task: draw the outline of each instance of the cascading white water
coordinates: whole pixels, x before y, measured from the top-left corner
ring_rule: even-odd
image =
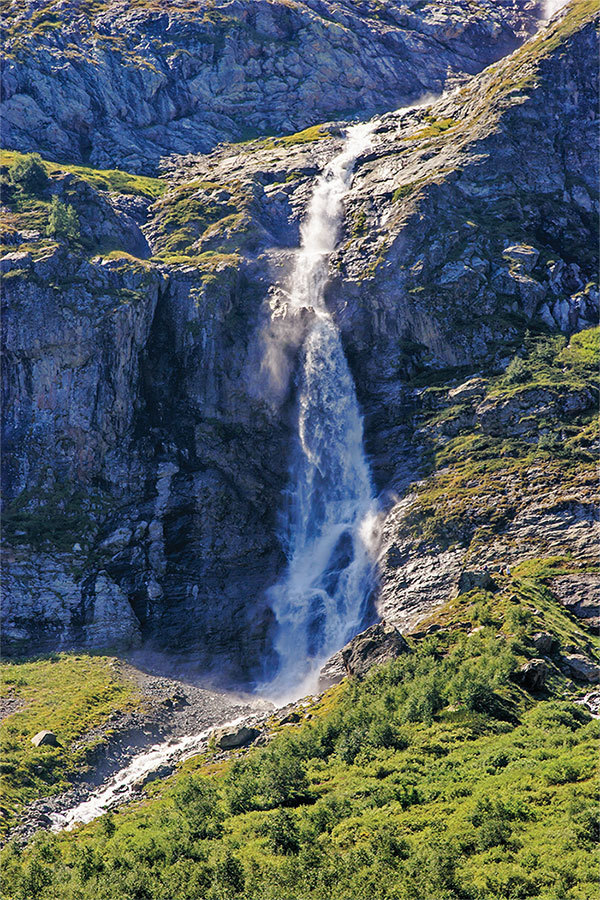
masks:
[[[117,804],[131,799],[135,794],[136,785],[140,785],[144,777],[158,770],[161,766],[178,764],[206,749],[210,735],[215,728],[212,726],[198,734],[189,735],[175,739],[167,739],[134,756],[128,764],[114,775],[102,786],[91,792],[87,799],[62,812],[51,813],[49,817],[52,823],[52,831],[70,830],[77,824],[86,824],[92,821]],[[236,728],[245,718],[241,716],[223,724],[222,728]]]
[[[279,657],[279,671],[268,689],[273,696],[290,699],[310,689],[320,664],[357,632],[363,620],[372,582],[372,560],[370,545],[375,519],[375,504],[368,463],[363,450],[363,426],[353,381],[343,350],[340,335],[324,303],[330,256],[336,245],[343,211],[343,199],[348,189],[357,157],[368,147],[375,122],[350,127],[342,152],[334,158],[317,181],[301,232],[301,243],[290,284],[289,305],[291,310],[312,310],[313,320],[303,346],[298,402],[298,432],[290,472],[289,507],[284,535],[288,552],[288,567],[283,579],[270,590],[270,601],[279,625],[274,645]]]

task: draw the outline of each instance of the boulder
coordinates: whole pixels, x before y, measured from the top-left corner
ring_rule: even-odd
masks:
[[[300,722],[302,717],[298,711],[293,710],[279,720],[279,725],[295,724]]]
[[[548,668],[543,659],[533,659],[521,666],[514,676],[515,681],[528,691],[533,692],[538,692],[544,689],[548,672]]]
[[[214,732],[215,739],[217,747],[222,750],[228,750],[246,746],[252,743],[260,734],[259,729],[243,726],[235,730],[219,729]]]
[[[42,746],[48,746],[59,747],[60,745],[55,734],[51,731],[47,730],[42,730],[35,735],[31,740],[32,744],[37,747]]]
[[[574,679],[590,683],[600,683],[600,665],[581,654],[569,654],[561,657],[560,665],[563,671],[568,675]]]
[[[600,581],[596,574],[588,573],[559,576],[551,581],[551,591],[557,599],[567,610],[580,619],[597,619],[600,614]]]
[[[347,674],[341,650],[331,656],[321,668],[319,674],[318,690],[321,692],[326,690],[336,684],[340,683]]]
[[[520,266],[526,272],[531,272],[537,263],[539,256],[539,251],[534,247],[527,245],[513,245],[504,249],[503,256],[513,264]]]
[[[595,717],[600,717],[600,690],[593,690],[587,694],[583,699],[576,702],[583,706]]]
[[[409,650],[407,642],[396,628],[390,624],[383,621],[369,627],[354,638],[340,651],[332,656],[320,670],[319,689],[324,690],[340,681],[346,676],[363,677],[371,667],[395,658]]]
[[[557,639],[552,635],[546,632],[538,632],[533,635],[532,640],[533,645],[538,652],[544,655],[549,655],[558,644]]]
[[[469,591],[478,588],[489,591],[494,591],[498,588],[488,571],[483,570],[481,571],[468,571],[466,570],[461,573],[458,584],[458,591],[460,595]]]

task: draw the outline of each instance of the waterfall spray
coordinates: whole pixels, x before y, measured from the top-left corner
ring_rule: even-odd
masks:
[[[297,435],[290,468],[289,506],[284,537],[289,562],[283,578],[270,590],[270,601],[278,622],[275,646],[279,659],[279,671],[268,689],[273,696],[292,698],[311,688],[320,664],[356,633],[364,619],[373,580],[371,544],[377,514],[369,468],[363,449],[363,426],[354,385],[337,328],[325,306],[324,291],[328,278],[329,258],[336,245],[342,217],[344,196],[348,190],[357,157],[368,147],[375,121],[349,128],[343,150],[332,160],[316,183],[301,233],[301,242],[289,288],[290,310],[308,310],[313,317],[304,345],[299,381]]]

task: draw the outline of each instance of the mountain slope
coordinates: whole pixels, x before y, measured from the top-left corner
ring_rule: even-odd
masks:
[[[216,666],[222,679],[252,680],[269,657],[273,621],[264,594],[284,564],[276,517],[286,480],[294,350],[302,334],[290,332],[279,385],[260,376],[271,313],[285,327],[285,275],[315,175],[341,146],[339,127],[332,124],[283,138],[270,138],[171,159],[162,180],[48,166],[52,179],[39,197],[8,186],[4,302],[6,423],[4,463],[12,557],[7,557],[7,647],[99,646],[149,644],[191,652],[200,671]],[[552,527],[564,551],[581,558],[590,549],[595,518],[589,473],[595,437],[587,425],[596,400],[585,352],[544,336],[591,324],[595,287],[594,152],[589,136],[596,123],[594,4],[579,2],[539,37],[438,104],[381,118],[371,152],[359,161],[327,300],[338,321],[366,416],[367,445],[384,502],[381,611],[398,622],[411,621],[451,595],[465,564],[503,565],[547,550],[534,534]],[[81,219],[81,238],[70,244],[43,235],[52,194],[74,205]],[[429,473],[443,471],[395,507],[394,498]],[[506,368],[515,353],[532,357],[515,380]],[[492,377],[460,390],[461,378],[477,373]],[[556,476],[567,459],[571,475],[561,483]],[[581,426],[586,436],[560,445]]]
[[[238,140],[253,133],[288,132],[331,118],[357,114],[366,117],[379,109],[390,109],[426,91],[438,91],[452,76],[475,72],[512,49],[534,30],[541,5],[531,1],[521,8],[509,1],[447,4],[432,0],[402,4],[396,0],[353,2],[274,0],[199,0],[162,7],[151,2],[70,3],[32,0],[25,5],[9,4],[2,15],[6,57],[2,75],[3,142],[12,149],[41,152],[52,159],[149,172],[167,154],[207,151],[222,139]]]

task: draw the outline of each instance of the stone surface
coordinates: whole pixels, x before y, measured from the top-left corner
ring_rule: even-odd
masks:
[[[13,149],[38,150],[52,157],[108,168],[119,167],[135,171],[157,165],[160,157],[175,152],[207,151],[222,139],[243,139],[249,133],[289,132],[346,114],[367,116],[378,110],[394,108],[428,91],[440,91],[449,76],[472,73],[511,50],[536,28],[539,7],[534,1],[517,7],[508,0],[482,0],[475,11],[464,4],[447,4],[434,0],[405,6],[394,2],[319,0],[290,3],[285,0],[197,0],[163,10],[144,3],[132,7],[114,0],[96,9],[69,2],[61,4],[60,24],[43,12],[51,3],[28,0],[23,7],[11,6],[2,23],[7,57],[2,74],[3,144]],[[31,15],[37,16],[38,27],[32,28]]]
[[[60,747],[60,745],[55,734],[51,731],[47,730],[42,730],[33,737],[31,738],[31,742],[35,747],[44,746]]]
[[[332,656],[320,670],[319,689],[324,690],[341,681],[343,677],[348,676],[360,678],[364,676],[370,668],[396,658],[409,650],[407,642],[393,625],[383,621],[368,628],[356,636],[337,653]]]
[[[459,594],[465,593],[476,588],[488,591],[493,591],[497,589],[497,585],[488,571],[468,571],[466,570],[461,573],[458,584],[458,590]]]
[[[537,632],[532,637],[532,643],[536,650],[543,655],[547,655],[557,648],[559,643],[555,636],[546,632]]]
[[[533,659],[519,667],[514,676],[515,680],[527,690],[531,692],[538,692],[543,690],[545,686],[548,673],[548,665],[541,659]]]
[[[560,660],[561,668],[574,679],[590,683],[600,683],[600,666],[582,654],[564,654]]]
[[[233,749],[246,746],[250,744],[260,735],[260,730],[244,726],[234,731],[224,730],[220,729],[214,732],[214,737],[216,746],[223,750]]]

